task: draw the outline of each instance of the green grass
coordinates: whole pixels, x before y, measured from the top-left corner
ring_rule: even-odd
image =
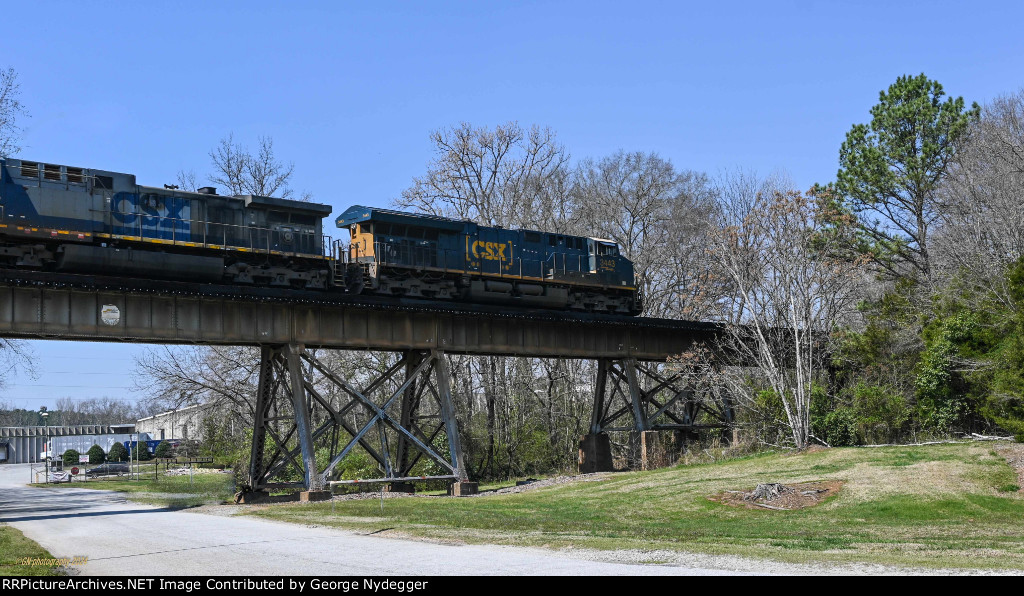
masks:
[[[232,500],[234,487],[231,474],[194,474],[191,483],[188,476],[161,476],[155,480],[144,473],[139,480],[129,480],[124,477],[91,479],[87,481],[76,481],[71,483],[49,484],[40,484],[35,486],[54,488],[82,488],[104,490],[110,490],[127,493],[133,501],[173,508],[183,508],[224,502]]]
[[[385,500],[383,516],[377,500],[305,504],[284,504],[250,510],[249,514],[291,522],[342,527],[367,532],[386,530],[406,535],[464,542],[606,549],[677,550],[771,558],[791,562],[864,562],[933,567],[988,568],[1024,568],[1024,495],[1007,490],[1017,477],[1002,457],[969,443],[871,449],[842,448],[794,455],[760,455],[722,462],[644,472],[610,474],[606,480],[557,485],[517,494],[464,498],[395,498]],[[837,479],[846,482],[838,495],[813,508],[791,511],[737,508],[708,500],[724,490],[747,490],[762,482],[795,483]]]
[[[27,538],[18,530],[0,523],[0,576],[41,576],[58,575],[57,569],[50,566],[36,566],[19,564],[22,559],[52,559],[52,555],[35,542]]]

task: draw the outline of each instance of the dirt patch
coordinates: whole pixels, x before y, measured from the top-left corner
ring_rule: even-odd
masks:
[[[1024,492],[1024,444],[1020,443],[1011,443],[1007,444],[1002,444],[994,446],[995,451],[1007,460],[1008,464],[1016,471],[1018,479],[1017,484],[1019,488],[1018,492]]]
[[[606,480],[610,478],[612,474],[606,473],[592,473],[570,476],[560,476],[538,480],[532,480],[524,484],[512,487],[483,491],[473,496],[477,497],[493,495],[516,494],[541,488],[578,482],[597,482]]]
[[[837,494],[844,482],[837,480],[810,482],[784,485],[782,490],[768,498],[754,496],[755,489],[744,491],[725,491],[709,498],[709,500],[736,507],[741,507],[749,509],[792,510],[815,506],[828,498]]]

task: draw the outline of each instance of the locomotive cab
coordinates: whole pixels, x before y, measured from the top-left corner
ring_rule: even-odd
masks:
[[[615,262],[619,254],[618,246],[615,241],[597,238],[589,238],[588,241],[590,272],[597,273],[602,270],[615,270]]]

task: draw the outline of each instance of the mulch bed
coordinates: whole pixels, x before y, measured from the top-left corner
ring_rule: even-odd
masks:
[[[781,510],[792,510],[815,506],[826,499],[835,495],[843,485],[843,481],[832,480],[826,481],[783,485],[782,489],[777,496],[772,496],[768,498],[758,498],[754,496],[755,489],[744,491],[725,491],[709,498],[710,500],[732,506],[750,509]]]

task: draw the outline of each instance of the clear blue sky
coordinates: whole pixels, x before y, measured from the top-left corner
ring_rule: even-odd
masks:
[[[834,178],[839,146],[852,123],[865,122],[879,92],[903,74],[925,73],[943,84],[948,94],[981,103],[1024,86],[1024,7],[1021,3],[883,2],[527,2],[319,3],[248,2],[9,3],[3,8],[4,32],[0,39],[0,66],[17,69],[27,109],[22,157],[134,173],[142,184],[172,183],[179,169],[208,170],[208,151],[226,134],[253,145],[259,135],[272,136],[279,156],[296,164],[293,187],[339,210],[356,203],[384,206],[423,172],[431,155],[427,132],[463,121],[490,126],[508,121],[551,126],[575,158],[604,156],[619,149],[657,152],[680,168],[710,172],[741,168],[764,174],[784,169],[801,188]],[[41,379],[12,378],[0,397],[34,409],[58,397],[130,396],[133,346],[34,341]]]

